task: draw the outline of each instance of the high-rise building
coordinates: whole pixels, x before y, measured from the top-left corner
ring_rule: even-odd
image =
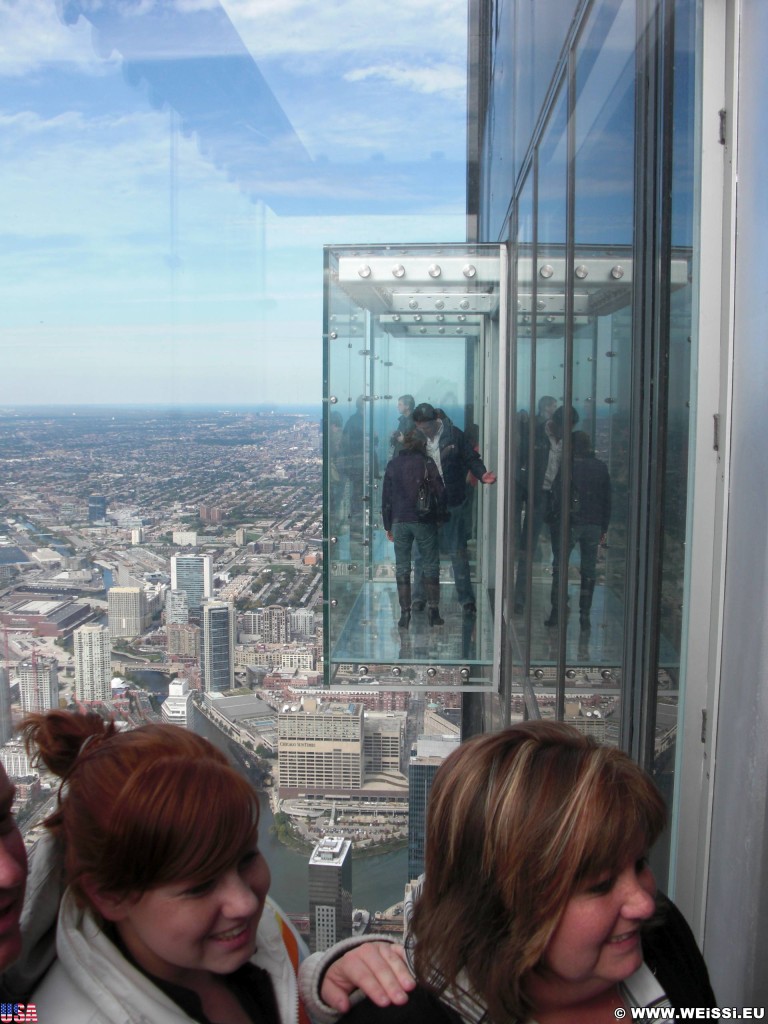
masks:
[[[20,663],[17,667],[19,678],[22,711],[26,713],[33,712],[44,712],[59,707],[58,674],[57,663],[55,659],[42,657],[28,660]]]
[[[88,521],[91,523],[103,521],[106,517],[107,503],[106,497],[101,495],[91,495],[88,499]]]
[[[176,590],[172,589],[167,592],[166,596],[165,617],[166,625],[175,624],[184,624],[188,623],[189,615],[189,606],[188,595],[185,590]]]
[[[408,769],[409,787],[408,820],[408,879],[416,879],[424,872],[424,863],[426,814],[432,784],[436,773],[445,757],[459,745],[459,736],[421,736],[417,742],[415,753],[411,756]]]
[[[120,638],[133,638],[141,635],[146,621],[146,599],[142,588],[138,587],[111,587],[107,594],[108,604],[108,626],[111,639]]]
[[[10,778],[21,778],[30,776],[33,772],[29,756],[22,742],[12,741],[0,748],[0,761]]]
[[[206,691],[219,692],[234,688],[234,679],[236,627],[236,615],[234,605],[225,601],[206,601],[202,608],[202,651],[201,664],[203,684]]]
[[[310,947],[311,952],[324,951],[341,939],[350,937],[352,933],[352,867],[351,842],[340,836],[326,836],[317,843],[309,860],[309,885]]]
[[[75,669],[75,694],[78,700],[87,701],[103,701],[111,698],[111,654],[109,629],[102,625],[90,624],[77,629],[73,634]]]
[[[11,699],[9,673],[6,668],[0,666],[0,746],[6,744],[13,736],[13,723],[11,709]]]
[[[201,630],[199,626],[192,624],[183,624],[171,623],[166,628],[168,658],[176,657],[187,660],[199,661],[201,645]]]
[[[272,605],[262,610],[261,629],[262,640],[266,643],[286,643],[288,639],[286,608],[278,605]]]
[[[203,602],[213,596],[213,562],[211,554],[178,554],[171,557],[171,590],[185,591],[187,595],[189,612],[196,615],[200,613]]]
[[[304,608],[290,610],[289,618],[289,627],[290,639],[310,639],[315,637],[315,615],[314,611]]]
[[[290,797],[347,793],[361,788],[363,783],[363,706],[359,704],[335,703],[321,704],[314,698],[304,697],[302,708],[285,710],[278,716],[279,792],[281,797]]]
[[[163,722],[186,727],[188,720],[188,711],[191,693],[187,679],[178,678],[169,684],[168,695],[161,707],[161,711]]]

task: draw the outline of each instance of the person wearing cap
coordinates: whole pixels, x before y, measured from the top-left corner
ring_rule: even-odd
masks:
[[[487,470],[480,456],[464,433],[447,418],[441,418],[431,404],[424,402],[414,408],[412,416],[416,428],[425,436],[427,455],[434,460],[445,486],[449,518],[440,529],[440,550],[451,558],[457,599],[465,614],[476,614],[476,604],[467,552],[468,534],[466,510],[467,496],[466,478],[469,472],[483,484],[493,484],[496,480],[496,473]],[[417,579],[412,608],[424,607]]]

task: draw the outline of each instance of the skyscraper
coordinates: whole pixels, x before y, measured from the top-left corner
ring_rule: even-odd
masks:
[[[189,607],[188,593],[184,590],[178,590],[170,589],[166,595],[165,619],[166,625],[177,624],[187,624],[189,617],[188,611]]]
[[[286,798],[315,793],[346,793],[351,790],[360,790],[363,783],[363,744],[364,724],[362,704],[331,703],[322,705],[314,698],[304,697],[302,709],[282,711],[278,718],[279,768],[279,795]]]
[[[34,712],[44,712],[59,707],[57,663],[54,658],[35,658],[20,663],[17,668],[20,684],[21,704],[23,713]]]
[[[408,876],[411,880],[419,877],[424,871],[424,859],[426,816],[429,797],[434,778],[444,758],[459,745],[459,736],[421,736],[417,742],[416,751],[411,757],[408,770],[409,786],[408,827]]]
[[[326,836],[316,844],[309,861],[309,886],[310,948],[312,952],[324,951],[341,939],[352,936],[352,870],[351,841],[339,836]]]
[[[107,500],[105,496],[99,495],[91,495],[88,499],[88,519],[89,523],[99,522],[104,520],[106,516]]]
[[[78,700],[87,701],[103,701],[111,698],[111,655],[109,630],[103,625],[90,624],[73,631],[75,669],[75,693]]]
[[[11,712],[11,701],[9,675],[7,668],[0,667],[0,746],[5,744],[13,737],[13,724]]]
[[[112,587],[108,592],[108,626],[111,639],[123,637],[129,638],[141,635],[143,629],[146,613],[146,602],[143,590],[138,587]]]
[[[200,610],[204,600],[211,598],[213,594],[213,569],[212,556],[208,554],[180,554],[171,556],[171,589],[183,591],[187,594],[189,612],[200,615]]]
[[[224,601],[208,601],[203,604],[202,641],[202,675],[204,688],[209,691],[218,692],[234,688],[234,656],[236,632],[236,617],[234,605]]]

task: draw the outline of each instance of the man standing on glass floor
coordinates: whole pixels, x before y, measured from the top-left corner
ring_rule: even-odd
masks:
[[[440,528],[440,550],[451,558],[457,600],[465,615],[475,615],[477,610],[475,595],[472,585],[467,548],[469,536],[467,505],[473,498],[467,485],[467,474],[471,473],[477,480],[485,484],[495,484],[497,474],[487,470],[479,455],[463,432],[446,417],[441,418],[430,403],[420,403],[413,411],[412,416],[415,426],[426,438],[427,454],[434,460],[445,486],[449,518]],[[416,566],[413,609],[418,610],[424,607],[418,568]]]

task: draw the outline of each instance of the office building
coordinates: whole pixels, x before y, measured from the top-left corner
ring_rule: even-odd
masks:
[[[8,669],[0,666],[0,747],[12,739],[14,733],[11,706],[10,680]]]
[[[443,736],[432,735],[419,737],[415,749],[411,755],[408,767],[409,788],[408,793],[408,876],[410,880],[418,878],[424,871],[425,836],[426,816],[429,796],[435,775],[442,762],[459,744],[458,736]]]
[[[30,758],[22,742],[12,741],[0,747],[0,761],[5,769],[8,776],[13,779],[20,778],[25,778],[34,773],[30,763]]]
[[[166,627],[167,645],[168,655],[170,659],[176,658],[187,661],[199,661],[201,646],[201,628],[193,624],[183,624],[171,623]]]
[[[17,671],[19,680],[22,713],[42,712],[59,708],[58,668],[56,660],[52,658],[38,657],[17,664]]]
[[[188,602],[188,609],[191,614],[199,615],[203,602],[213,596],[213,563],[211,554],[179,554],[171,556],[171,591],[182,591],[186,593]]]
[[[186,728],[188,723],[189,705],[192,694],[189,688],[188,680],[181,678],[169,682],[168,695],[161,705],[161,712],[163,723],[174,724]]]
[[[206,691],[219,692],[234,688],[236,617],[234,605],[224,601],[206,601],[202,607],[201,656],[201,665],[203,685]]]
[[[326,836],[317,843],[309,860],[309,900],[310,932],[309,943],[311,952],[322,952],[341,939],[350,937],[352,933],[352,865],[351,842],[340,836]]]
[[[366,712],[364,716],[364,773],[366,778],[374,774],[387,773],[401,774],[403,767],[404,735],[406,715],[399,713],[386,713]]]
[[[75,631],[73,635],[75,670],[75,697],[81,701],[103,701],[111,699],[111,652],[109,631],[104,625],[87,625]]]
[[[319,796],[337,793],[346,794],[362,787],[364,775],[363,762],[363,707],[359,704],[321,704],[317,699],[305,697],[301,705],[284,709],[278,717],[279,790],[280,797]]]
[[[91,495],[88,499],[88,519],[89,523],[103,522],[106,518],[107,504],[107,500],[105,496],[99,495]]]
[[[111,587],[107,593],[108,607],[108,623],[109,633],[112,640],[120,638],[134,638],[141,635],[146,623],[146,600],[143,588],[136,586]]]
[[[165,620],[167,625],[176,624],[187,624],[189,619],[189,608],[188,595],[185,590],[179,590],[171,589],[166,593]]]
[[[315,615],[314,611],[304,608],[290,610],[289,617],[289,625],[290,639],[296,640],[311,639],[315,638]]]

